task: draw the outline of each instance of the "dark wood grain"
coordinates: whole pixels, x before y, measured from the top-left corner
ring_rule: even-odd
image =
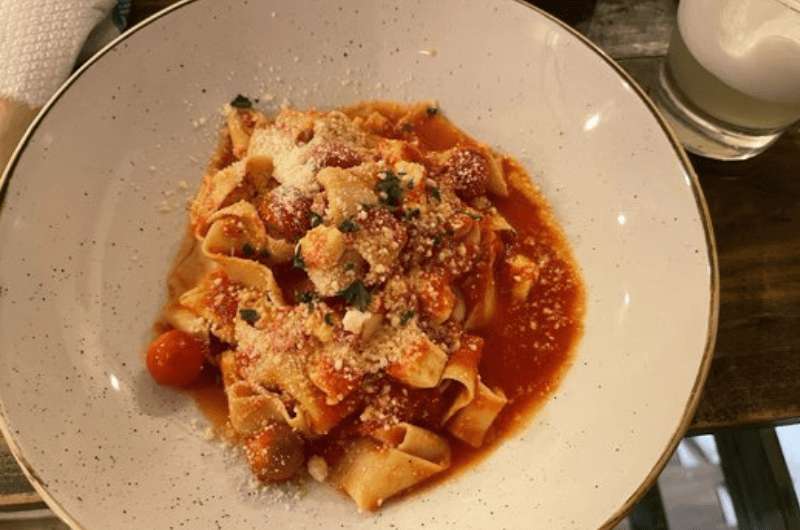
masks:
[[[131,10],[129,18],[129,26],[137,23],[158,11],[176,2],[178,0],[132,0]]]
[[[593,16],[585,27],[578,26],[587,36],[607,53],[617,59],[640,57],[659,57],[666,54],[670,36],[675,21],[677,0],[601,0],[597,2]]]
[[[794,130],[759,157],[744,162],[726,163],[691,157],[701,180],[714,224],[719,256],[721,297],[719,329],[715,357],[701,403],[693,423],[693,429],[705,430],[732,425],[780,422],[800,419],[800,132]]]
[[[708,202],[716,236],[719,255],[721,298],[719,331],[714,359],[704,393],[691,428],[692,432],[703,432],[723,427],[796,421],[800,418],[800,132],[793,131],[760,156],[745,162],[720,162],[691,157]],[[585,10],[575,8],[575,2],[555,2],[548,0],[533,0],[557,15],[569,19],[611,55],[646,88],[654,86],[660,57],[666,52],[675,17],[676,0],[596,0],[592,17],[584,20]],[[131,21],[135,22],[170,4],[173,0],[134,0]]]
[[[6,508],[21,505],[38,502],[39,498],[20,470],[2,438],[0,436],[0,511]]]

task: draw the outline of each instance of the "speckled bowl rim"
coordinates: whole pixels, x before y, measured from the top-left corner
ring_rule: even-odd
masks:
[[[609,529],[619,523],[633,506],[655,482],[688,428],[696,410],[711,364],[717,333],[719,305],[719,276],[716,246],[708,207],[697,176],[677,136],[651,99],[632,77],[622,67],[595,44],[576,30],[557,18],[544,11],[521,0],[509,0],[520,4],[556,24],[583,44],[616,72],[618,76],[629,84],[651,113],[669,140],[684,170],[690,177],[691,187],[697,208],[701,216],[710,268],[710,286],[709,316],[705,346],[700,366],[682,416],[670,439],[656,462],[637,488],[606,521],[600,528]],[[181,0],[140,22],[122,34],[96,53],[69,77],[38,113],[14,151],[0,179],[0,214],[2,214],[7,184],[30,139],[48,113],[78,78],[115,47],[148,25],[198,0]],[[4,409],[0,408],[0,429],[12,454],[35,490],[56,515],[74,529],[85,529],[48,491],[27,461],[8,427]]]

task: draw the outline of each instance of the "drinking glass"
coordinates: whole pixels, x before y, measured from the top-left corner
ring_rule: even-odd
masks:
[[[677,24],[673,33],[667,57],[661,68],[656,100],[687,149],[699,155],[722,160],[736,160],[749,158],[761,152],[774,142],[782,133],[800,120],[800,0],[681,0],[678,10]]]

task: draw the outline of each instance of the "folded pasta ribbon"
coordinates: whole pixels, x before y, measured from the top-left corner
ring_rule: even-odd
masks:
[[[375,440],[367,438],[359,439],[348,449],[347,453],[335,470],[332,476],[332,481],[352,497],[361,510],[374,510],[381,506],[385,500],[443,471],[449,467],[451,455],[449,445],[444,439],[429,431],[420,427],[406,423],[400,423],[383,434],[382,439],[390,441],[389,448]]]
[[[255,387],[248,382],[240,379],[236,371],[234,351],[228,350],[221,357],[220,367],[225,383],[225,390],[228,401],[230,422],[236,432],[245,436],[255,433],[264,428],[267,424],[275,421],[282,422],[301,432],[309,432],[308,420],[302,410],[296,410],[290,413],[286,406],[277,394],[261,388]]]
[[[500,388],[491,389],[482,382],[479,376],[474,397],[467,405],[459,410],[450,420],[447,425],[448,431],[457,438],[476,448],[482,445],[489,429],[496,418],[508,402],[505,393]]]
[[[269,237],[253,205],[245,201],[240,201],[218,211],[209,218],[210,226],[202,245],[203,254],[218,263],[232,281],[266,293],[271,301],[277,305],[285,305],[282,292],[269,268],[255,260],[239,258],[235,256],[247,243],[256,250],[265,248],[271,252],[285,252],[280,242]]]
[[[483,339],[477,336],[465,335],[462,339],[460,345],[451,355],[442,375],[442,381],[451,381],[458,384],[462,387],[448,410],[442,418],[443,425],[458,412],[470,404],[475,398],[478,381],[478,367],[484,343]]]
[[[326,396],[309,378],[307,372],[307,360],[321,347],[320,343],[304,334],[303,323],[306,319],[304,307],[277,308],[270,314],[265,316],[267,330],[259,330],[237,317],[235,329],[235,340],[239,353],[248,358],[249,362],[239,370],[242,378],[254,388],[279,389],[281,395],[290,396],[295,405],[295,413],[304,415],[305,423],[300,430],[306,434],[313,436],[326,434],[345,417],[352,413],[355,402],[346,400],[330,405]]]
[[[242,160],[236,161],[213,173],[205,175],[201,188],[191,206],[190,215],[191,222],[197,236],[202,237],[208,228],[210,222],[209,218],[218,210],[247,197],[266,190],[271,177],[273,166],[271,158],[261,155],[255,155]]]

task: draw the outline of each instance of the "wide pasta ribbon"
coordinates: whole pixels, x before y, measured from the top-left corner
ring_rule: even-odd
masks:
[[[239,353],[252,360],[241,372],[242,378],[254,388],[280,389],[283,394],[291,397],[296,404],[295,412],[303,411],[304,423],[298,427],[287,421],[292,426],[311,436],[326,434],[345,417],[352,412],[353,402],[344,401],[334,404],[328,404],[326,396],[307,376],[306,361],[320,346],[317,341],[305,335],[304,326],[308,318],[304,316],[305,308],[297,307],[293,309],[276,309],[272,314],[262,311],[268,331],[260,330],[237,318],[235,328],[235,337]],[[272,405],[261,399],[266,406]]]
[[[478,383],[478,367],[484,343],[483,339],[475,336],[465,335],[462,339],[459,347],[451,354],[442,376],[442,382],[451,381],[462,386],[455,399],[442,419],[442,424],[446,423],[450,418],[473,401]]]
[[[190,213],[192,224],[198,237],[204,236],[209,224],[209,218],[220,209],[231,203],[236,202],[236,197],[265,190],[268,184],[273,167],[272,159],[267,156],[255,155],[242,160],[236,161],[212,174],[208,174],[204,177],[202,186],[196,198],[192,204]]]
[[[508,401],[504,392],[500,388],[491,389],[482,382],[478,376],[477,386],[473,399],[464,407],[457,412],[447,424],[448,431],[454,436],[476,448],[481,446],[489,429],[496,418]]]
[[[407,423],[401,423],[382,432],[381,439],[389,444],[388,448],[376,441],[368,438],[362,438],[353,443],[332,475],[332,481],[351,496],[360,509],[373,510],[381,506],[385,500],[434,475],[443,471],[449,467],[451,455],[450,448],[446,440],[423,428]]]
[[[278,422],[285,423],[294,429],[303,432],[309,432],[308,420],[302,410],[297,408],[291,413],[277,394],[252,385],[248,382],[240,379],[237,373],[235,363],[235,355],[233,351],[229,350],[222,354],[220,367],[225,383],[225,390],[228,401],[230,423],[236,432],[245,436],[258,432],[271,422]]]
[[[267,294],[271,302],[277,305],[285,305],[282,292],[269,268],[254,260],[241,258],[234,256],[248,243],[255,253],[262,249],[278,253],[285,253],[286,249],[280,242],[269,237],[253,205],[245,201],[240,201],[218,211],[209,218],[210,226],[202,244],[203,253],[219,265],[232,281],[263,292]]]
[[[442,375],[442,381],[451,381],[462,386],[441,422],[453,436],[476,448],[481,446],[490,427],[507,402],[506,396],[500,389],[492,390],[481,381],[478,369],[484,343],[480,337],[465,335],[462,339],[459,348],[452,353]]]

